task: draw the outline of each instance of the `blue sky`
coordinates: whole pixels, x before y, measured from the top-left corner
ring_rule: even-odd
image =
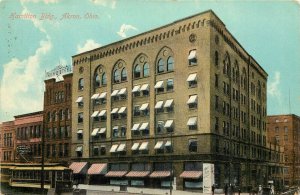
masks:
[[[300,116],[300,5],[300,1],[234,1],[218,0],[212,1],[192,0],[188,1],[180,0],[148,0],[142,1],[132,0],[128,1],[120,0],[0,0],[0,80],[0,122],[11,120],[15,115],[42,110],[43,104],[43,83],[45,70],[49,71],[59,64],[70,64],[72,55],[114,42],[152,29],[200,12],[212,9],[226,25],[227,28],[243,46],[269,74],[268,83],[268,115],[294,113]],[[63,14],[79,15],[82,19],[62,19]],[[41,20],[41,14],[47,14],[54,18]],[[35,19],[28,16],[35,15]],[[23,18],[17,17],[23,14]],[[89,15],[94,17],[85,18]]]

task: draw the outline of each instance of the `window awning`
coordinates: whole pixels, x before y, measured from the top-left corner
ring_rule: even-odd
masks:
[[[193,117],[189,118],[189,119],[187,123],[188,126],[192,126],[197,124],[197,117]]]
[[[114,126],[113,129],[118,129],[119,127],[118,126]]]
[[[75,150],[77,152],[82,152],[83,148],[83,146],[77,146]]]
[[[195,81],[197,78],[197,74],[195,73],[191,74],[190,74],[187,79],[187,82]]]
[[[116,144],[112,145],[112,146],[110,150],[111,153],[115,153],[117,149],[118,145],[119,144]]]
[[[150,171],[131,171],[125,175],[127,176],[125,177],[147,177],[150,173]]]
[[[110,171],[104,176],[107,177],[122,177],[128,172],[126,171]]]
[[[90,168],[88,170],[87,174],[89,175],[93,175],[106,174],[107,172],[107,163],[94,163],[96,164],[92,164]]]
[[[189,60],[196,58],[196,50],[192,50],[189,55],[188,57],[188,61]]]
[[[120,90],[114,90],[111,95],[112,97],[117,95],[119,91]]]
[[[83,130],[81,129],[77,131],[77,134],[82,134],[83,132]]]
[[[92,99],[97,99],[99,97],[99,93],[94,94],[91,98]]]
[[[165,109],[167,107],[171,107],[173,103],[173,99],[170,99],[166,101],[164,105]]]
[[[145,123],[143,123],[139,129],[140,130],[144,130],[148,129],[149,123],[147,122]]]
[[[148,176],[151,178],[163,178],[168,177],[172,174],[171,173],[170,171],[154,171]]]
[[[137,85],[133,87],[132,92],[134,93],[140,91],[140,85]]]
[[[188,99],[187,104],[190,104],[197,103],[197,95],[194,95],[190,96],[189,101]]]
[[[132,146],[133,147],[130,149],[134,151],[138,149],[139,145],[139,143],[134,143]]]
[[[118,95],[124,95],[126,93],[127,89],[126,88],[122,88],[118,93]]]
[[[161,149],[163,145],[163,141],[158,141],[154,147],[154,149]]]
[[[102,92],[98,98],[101,99],[102,99],[106,98],[107,92]]]
[[[117,112],[119,108],[113,108],[113,111],[112,109],[111,114],[113,114],[117,113]]]
[[[124,113],[126,111],[126,107],[121,107],[118,112],[120,114]]]
[[[198,179],[202,176],[202,171],[183,171],[180,175],[179,177],[183,178]]]
[[[149,103],[144,103],[146,104],[142,104],[141,108],[140,106],[140,111],[143,111],[147,109],[149,105]]]
[[[99,114],[100,117],[105,115],[106,114],[106,110],[102,110]]]
[[[163,85],[164,81],[158,81],[154,87],[155,89],[162,88],[163,88]]]
[[[106,128],[101,128],[99,132],[97,133],[102,134],[106,132]]]
[[[131,130],[135,131],[138,130],[140,124],[138,123],[139,124],[134,124]]]
[[[126,144],[124,143],[122,143],[122,145],[121,143],[117,149],[117,152],[120,152],[125,151]]]
[[[92,115],[91,116],[91,117],[95,117],[98,116],[99,111],[94,111]]]
[[[165,144],[164,146],[167,147],[173,146],[172,145],[171,141],[168,140]]]
[[[96,136],[99,130],[99,128],[95,128],[95,130],[94,128],[91,134],[91,136]]]
[[[143,84],[141,88],[141,91],[149,91],[149,84]]]
[[[155,109],[161,109],[163,104],[163,101],[158,101],[155,106]]]
[[[173,123],[173,120],[167,120],[164,126],[165,128],[169,128],[172,127]]]
[[[84,167],[87,166],[87,162],[74,162],[68,167],[73,170],[73,174],[78,174],[84,170],[82,169],[86,168]]]
[[[144,142],[140,145],[139,150],[148,150],[148,142]]]
[[[81,96],[77,98],[76,103],[78,103],[83,102],[83,97]]]

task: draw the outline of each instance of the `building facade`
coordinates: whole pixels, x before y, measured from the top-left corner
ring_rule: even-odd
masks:
[[[3,122],[0,126],[0,162],[14,162],[15,152],[15,136],[14,121],[6,121],[8,122]]]
[[[45,141],[45,158],[46,162],[59,162],[65,164],[67,164],[70,159],[71,135],[71,109],[72,87],[72,73],[61,76],[62,80],[56,80],[55,78],[51,78],[45,81],[44,104],[44,109]]]
[[[101,175],[103,181],[114,185],[124,183],[132,186],[169,187],[172,183],[178,189],[203,189],[203,166],[208,163],[214,165],[214,183],[221,187],[227,184],[238,186],[245,190],[267,181],[267,157],[268,153],[266,141],[266,90],[267,74],[262,68],[245,50],[230,33],[220,19],[211,11],[207,11],[121,41],[73,56],[72,121],[72,158],[82,170],[89,165],[85,176],[83,171],[76,171],[88,182],[95,182],[93,178],[94,174]],[[97,166],[99,171],[92,171]]]
[[[289,186],[300,185],[300,117],[293,114],[287,115],[273,115],[267,117],[267,124],[268,140],[273,143],[275,143],[283,147],[284,147],[284,158],[285,166],[283,171],[284,175],[284,184]]]
[[[43,116],[43,112],[41,111],[37,111],[39,112],[36,112],[20,115],[15,116],[14,124],[15,126],[16,141],[15,152],[16,150],[15,158],[15,162],[29,163],[36,162],[41,162],[42,148],[42,138]]]

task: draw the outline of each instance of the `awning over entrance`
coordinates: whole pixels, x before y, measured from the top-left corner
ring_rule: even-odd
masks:
[[[168,177],[172,174],[171,173],[170,171],[155,171],[151,173],[149,177],[152,178],[161,178]]]
[[[126,171],[110,171],[104,176],[107,177],[122,177],[128,172]]]
[[[91,175],[99,174],[103,174],[103,175],[107,173],[107,163],[95,163],[97,164],[92,164],[92,165],[88,170],[88,174]]]
[[[202,176],[202,171],[183,171],[180,175],[181,178],[198,179]]]
[[[147,177],[150,173],[150,171],[130,171],[127,175],[126,173],[126,177]]]
[[[68,167],[73,170],[73,174],[79,174],[84,168],[87,164],[87,162],[74,162]]]

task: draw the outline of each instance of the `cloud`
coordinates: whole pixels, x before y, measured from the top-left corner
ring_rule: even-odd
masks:
[[[111,7],[113,9],[117,8],[116,7],[116,2],[118,1],[114,0],[90,0],[91,2],[97,5],[103,6],[106,7]]]
[[[82,47],[80,44],[77,46],[77,53],[82,53],[87,51],[92,50],[101,46],[101,44],[97,43],[93,40],[92,39],[88,39],[88,41],[87,39],[85,43]]]
[[[60,1],[58,0],[20,0],[22,4],[23,3],[37,3],[44,2],[46,4],[54,3],[58,3]]]
[[[137,31],[138,29],[135,27],[131,25],[126,24],[122,24],[120,28],[119,32],[116,33],[123,38],[126,38],[127,37],[126,33],[128,32],[126,31],[133,30]]]
[[[275,76],[273,80],[268,83],[268,92],[271,96],[275,96],[280,97],[281,95],[281,93],[279,89],[280,81],[280,72],[276,71],[278,72],[275,72]]]

